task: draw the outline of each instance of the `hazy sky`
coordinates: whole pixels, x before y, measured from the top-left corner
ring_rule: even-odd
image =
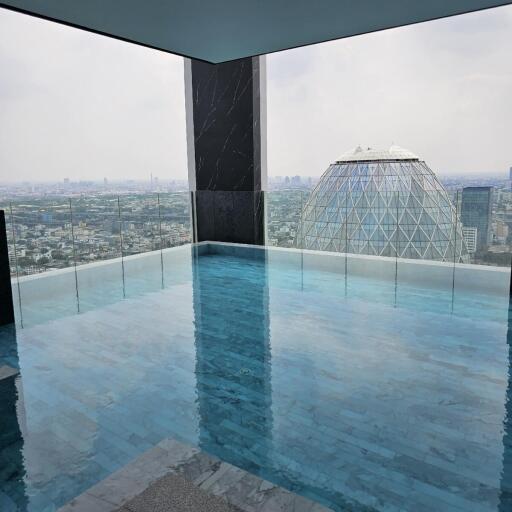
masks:
[[[415,151],[439,174],[485,173],[505,175],[512,159],[512,5],[462,16],[274,54],[267,57],[268,97],[268,175],[320,175],[339,155],[357,145],[383,147],[394,143]],[[0,181],[8,180],[149,178],[150,173],[163,179],[186,179],[186,156],[183,60],[174,56],[0,9]]]
[[[94,179],[149,178],[151,173],[162,178],[187,178],[183,58],[0,9],[0,180],[41,179]]]
[[[484,173],[508,175],[508,169],[512,164],[512,5],[490,10],[356,37],[270,55],[267,61],[268,85],[268,105],[269,175],[316,175],[322,172],[343,153],[358,145],[386,148],[393,143],[411,150],[425,160],[437,174]]]

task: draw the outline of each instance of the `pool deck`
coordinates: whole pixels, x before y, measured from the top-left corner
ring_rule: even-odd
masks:
[[[177,512],[327,512],[329,509],[303,497],[299,496],[195,448],[172,439],[166,439],[125,466],[60,508],[58,512],[162,512],[171,510]]]

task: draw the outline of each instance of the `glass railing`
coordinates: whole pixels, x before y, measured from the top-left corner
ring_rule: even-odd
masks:
[[[355,207],[346,203],[335,205],[317,198],[314,203],[308,202],[312,191],[300,189],[287,189],[266,192],[266,244],[271,246],[339,252],[354,254],[440,261],[510,267],[512,236],[507,225],[512,223],[505,213],[492,214],[483,242],[478,230],[481,226],[464,225],[461,219],[462,191],[456,190],[447,195],[446,202],[442,205],[425,202],[421,204],[411,202],[410,194],[397,192],[380,192],[378,197],[370,205],[362,202]]]
[[[462,205],[462,190],[456,190],[438,197],[436,203],[427,197],[421,202],[407,191],[380,192],[369,200],[353,190],[349,199],[340,192],[335,202],[318,194],[314,198],[311,191],[290,189],[266,192],[266,245],[299,249],[302,254],[293,256],[304,271],[301,286],[308,277],[308,270],[318,267],[318,255],[330,253],[332,257],[323,259],[325,267],[336,272],[350,288],[350,278],[380,278],[390,296],[399,297],[399,284],[433,287],[441,291],[439,301],[451,305],[455,298],[455,292],[467,289],[489,292],[498,290],[501,295],[507,295],[510,281],[511,254],[506,220],[495,213],[501,211],[495,205],[487,226],[488,231],[483,238],[488,242],[484,244],[475,227],[463,225],[461,211]],[[358,283],[352,280],[354,294]]]
[[[301,226],[301,216],[309,196],[310,191],[301,189],[287,189],[283,190],[266,192],[266,198],[265,202],[266,210],[266,245],[281,247],[292,247],[299,248],[303,246],[302,242],[303,234],[299,231]]]
[[[116,301],[121,298],[143,292],[143,288],[163,286],[166,274],[166,250],[192,242],[190,207],[190,196],[188,192],[176,193],[135,194],[116,196],[91,196],[44,198],[25,198],[0,205],[5,212],[10,265],[17,320],[21,324],[30,324],[33,318],[53,317],[87,310]],[[146,261],[142,279],[138,254],[152,252],[151,257]],[[52,270],[51,289],[47,289],[47,280],[32,277]],[[52,295],[60,299],[52,301]],[[69,300],[60,300],[63,295]]]
[[[461,215],[462,202],[460,190],[447,195],[443,205],[426,202],[419,208],[406,193],[396,192],[381,193],[371,204],[339,202],[335,205],[320,198],[313,204],[311,191],[302,188],[265,192],[265,211],[266,245],[285,249],[266,255],[277,260],[286,260],[300,266],[300,287],[313,289],[318,279],[333,279],[355,295],[363,293],[364,283],[359,279],[376,278],[383,282],[379,293],[397,303],[400,298],[400,284],[432,287],[440,291],[439,303],[453,304],[456,290],[470,289],[485,292],[499,289],[502,295],[508,292],[511,258],[506,220],[495,205],[486,238],[488,245],[479,245],[477,229],[462,224]],[[48,317],[56,316],[55,308],[65,308],[59,314],[82,312],[174,282],[180,274],[174,272],[175,256],[165,253],[169,249],[192,242],[191,197],[190,192],[87,197],[23,199],[0,205],[5,211],[15,305],[20,321],[42,316],[41,308],[48,310]],[[215,233],[229,231],[230,216],[220,209],[223,225],[222,230],[212,221]],[[48,290],[45,279],[34,279],[33,275],[52,271],[52,290]],[[52,302],[52,294],[64,294],[69,299]],[[335,272],[325,276],[318,275],[319,268]],[[357,194],[352,194],[352,201],[357,201]],[[240,200],[246,201],[246,192]]]

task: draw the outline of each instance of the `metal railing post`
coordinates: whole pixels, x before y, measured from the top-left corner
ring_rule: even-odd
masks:
[[[73,258],[74,266],[75,286],[76,296],[77,308],[77,312],[80,313],[80,301],[78,283],[77,270],[76,251],[74,231],[73,220],[73,216],[72,203],[71,198],[69,198],[70,220],[71,229],[72,247]]]
[[[123,297],[126,298],[125,277],[124,258],[123,238],[122,227],[121,209],[120,204],[120,198],[121,197],[117,196],[118,210],[118,219],[120,239],[121,262],[122,272]]]
[[[165,284],[164,281],[164,273],[163,250],[163,244],[162,227],[161,210],[160,193],[157,193],[158,216],[159,226],[160,248],[161,275],[161,285],[163,290]]]

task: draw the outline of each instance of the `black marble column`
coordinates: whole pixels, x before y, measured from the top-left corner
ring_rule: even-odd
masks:
[[[194,233],[196,241],[210,240],[258,244],[264,244],[264,198],[262,191],[266,185],[266,123],[265,62],[263,57],[254,57],[216,65],[188,59],[185,65],[185,77],[187,120],[187,134],[190,188],[194,193]]]
[[[0,325],[4,325],[14,323],[14,313],[9,261],[5,215],[3,210],[0,210]]]

